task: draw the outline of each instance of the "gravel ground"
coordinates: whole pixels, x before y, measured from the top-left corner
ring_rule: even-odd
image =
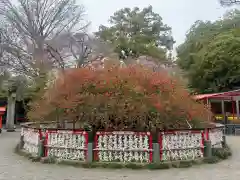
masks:
[[[181,169],[159,170],[153,171],[143,170],[139,171],[129,170],[118,170],[96,169],[84,169],[64,166],[54,165],[49,165],[37,163],[33,163],[13,153],[13,149],[17,142],[19,137],[19,132],[10,133],[4,132],[0,135],[0,140],[1,144],[0,149],[0,180],[14,180],[12,179],[21,180],[157,180],[161,179],[174,180],[198,180],[202,179],[221,180],[240,180],[240,170],[239,172],[240,164],[240,142],[239,144],[240,137],[236,137],[232,136],[227,138],[227,142],[231,147],[233,151],[233,157],[220,163],[211,165],[207,164],[196,166],[186,169]]]

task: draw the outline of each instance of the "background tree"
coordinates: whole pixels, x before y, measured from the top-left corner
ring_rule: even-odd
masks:
[[[34,82],[34,86],[36,91],[44,88],[48,80],[47,74],[54,68],[65,68],[66,62],[62,52],[51,44],[54,41],[66,33],[73,34],[80,32],[84,32],[88,24],[83,20],[84,10],[82,6],[76,4],[75,0],[18,0],[16,3],[9,0],[0,0],[0,14],[1,18],[0,35],[0,57],[0,66],[3,67],[16,75],[23,75],[27,78],[31,78]],[[13,129],[14,110],[16,98],[14,91],[21,92],[21,88],[15,83],[22,84],[19,78],[13,80],[15,84],[8,83],[11,87],[8,91],[8,111],[12,112],[7,114],[7,124],[9,124],[9,130]]]
[[[166,49],[171,49],[174,42],[171,36],[171,28],[162,22],[162,17],[158,14],[153,12],[152,6],[150,6],[141,10],[137,7],[133,8],[134,9],[126,8],[122,9],[116,12],[111,16],[109,21],[111,25],[110,27],[105,26],[101,25],[98,32],[97,31],[96,36],[107,42],[112,43],[114,47],[116,52],[119,54],[120,58],[125,58],[129,56],[134,57],[138,57],[141,55],[148,55],[155,58],[163,60],[167,59],[166,58]]]
[[[66,67],[81,67],[88,62],[88,56],[92,53],[93,49],[93,44],[91,43],[94,37],[90,37],[87,33],[83,32],[71,33],[66,32],[68,33],[62,33],[59,37],[49,41],[50,46],[51,44],[52,51],[48,51],[51,53],[52,57],[60,57],[58,58],[62,59],[61,62],[65,62],[64,65]]]
[[[240,58],[239,60],[240,52],[240,32],[237,30],[230,30],[230,31],[222,33],[213,38],[211,42],[202,50],[202,54],[199,56],[199,60],[192,66],[189,72],[189,76],[191,84],[191,87],[200,91],[204,93],[209,92],[219,92],[231,90],[235,89],[240,87]]]
[[[238,76],[240,75],[238,62],[237,58],[239,55],[238,49],[240,44],[239,39],[239,31],[237,30],[240,26],[240,10],[234,10],[229,12],[220,20],[213,22],[208,21],[206,22],[201,21],[197,21],[190,29],[186,36],[186,41],[177,48],[177,55],[178,57],[177,62],[180,67],[185,71],[189,80],[189,86],[196,91],[201,92],[216,92],[233,89],[239,86]]]
[[[19,0],[13,3],[9,0],[0,0],[0,15],[2,16],[1,35],[1,47],[2,51],[0,65],[2,65],[18,72],[22,72],[28,75],[36,77],[41,72],[46,71],[54,67],[64,67],[61,56],[57,56],[56,55],[56,49],[50,46],[50,42],[56,39],[64,33],[73,33],[85,31],[87,23],[83,21],[84,10],[82,6],[76,4],[74,0],[58,0],[54,1],[44,0]],[[61,55],[58,51],[58,55]],[[55,54],[55,56],[51,55]]]

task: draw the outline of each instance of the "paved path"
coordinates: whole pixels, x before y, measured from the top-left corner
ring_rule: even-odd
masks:
[[[63,166],[55,165],[49,165],[38,163],[33,163],[13,153],[13,148],[16,144],[18,140],[19,136],[19,132],[11,133],[3,132],[0,136],[0,180],[14,180],[12,179],[21,180],[158,180],[162,179],[173,180],[198,180],[202,179],[221,180],[240,180],[240,137],[228,137],[227,140],[233,151],[233,157],[230,159],[217,164],[211,165],[205,164],[207,165],[194,166],[188,169],[181,169],[159,170],[153,171],[143,170],[139,171],[129,170],[118,170],[96,169],[86,169]]]

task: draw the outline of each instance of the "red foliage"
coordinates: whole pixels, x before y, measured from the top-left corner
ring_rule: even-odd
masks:
[[[139,66],[130,66],[123,68],[116,66],[112,66],[93,71],[87,68],[71,69],[67,70],[59,77],[51,88],[47,92],[47,94],[32,105],[33,110],[29,114],[30,118],[37,119],[42,118],[46,120],[58,109],[62,117],[72,120],[78,119],[81,123],[86,123],[90,125],[95,125],[99,128],[132,129],[141,129],[146,128],[150,129],[163,128],[188,128],[188,124],[186,120],[190,121],[191,125],[195,126],[201,122],[206,122],[211,115],[210,111],[202,104],[195,102],[190,96],[188,92],[184,87],[177,79],[173,79],[168,73],[163,71],[159,72],[154,72]],[[84,117],[80,120],[79,116]]]

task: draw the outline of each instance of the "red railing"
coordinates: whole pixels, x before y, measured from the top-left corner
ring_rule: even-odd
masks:
[[[54,149],[58,151],[59,152],[54,153],[56,157],[57,156],[60,154],[61,149],[68,150],[76,155],[77,156],[76,154],[78,154],[80,153],[76,151],[84,151],[84,158],[86,161],[88,149],[88,133],[84,131],[72,130],[47,130],[45,136],[45,151],[44,155],[47,156],[49,156],[49,152]],[[66,154],[69,152],[61,152]]]
[[[153,135],[149,132],[116,131],[111,132],[97,132],[94,137],[93,148],[93,160],[98,161],[104,161],[108,162],[115,161],[122,161],[147,162],[153,162]],[[204,141],[209,139],[213,143],[213,147],[220,147],[222,140],[222,133],[223,127],[212,128],[199,130],[176,130],[160,132],[158,136],[159,152],[161,161],[168,160],[190,159],[201,158],[204,152]],[[67,130],[47,129],[46,131],[39,128],[33,128],[33,126],[23,126],[23,130],[31,132],[26,133],[25,141],[30,141],[25,143],[30,146],[25,149],[30,149],[34,154],[36,150],[31,146],[39,142],[34,138],[29,137],[29,133],[33,132],[39,136],[39,141],[45,137],[44,145],[45,149],[44,156],[49,156],[53,155],[63,159],[81,160],[86,161],[88,156],[88,151],[89,137],[87,132],[80,130]]]
[[[150,132],[135,132],[119,131],[116,131],[112,132],[97,132],[95,136],[94,145],[94,160],[99,161],[99,153],[103,152],[104,153],[108,153],[109,156],[113,153],[117,153],[122,154],[123,159],[118,161],[127,161],[125,160],[131,158],[129,154],[134,153],[137,157],[136,153],[149,153],[147,157],[148,157],[147,161],[152,163],[153,155],[153,149],[152,136]],[[105,137],[105,142],[100,140],[101,138],[104,139]],[[140,162],[141,160],[141,156],[139,160]],[[118,157],[114,157],[115,159]],[[138,141],[138,143],[135,142]],[[133,140],[134,142],[131,141]]]
[[[191,131],[187,130],[183,131],[168,131],[159,133],[158,141],[160,149],[160,160],[162,161],[167,159],[168,160],[177,160],[186,158],[187,160],[187,157],[192,156],[193,159],[199,157],[199,158],[203,157],[204,149],[204,131],[198,130]]]

